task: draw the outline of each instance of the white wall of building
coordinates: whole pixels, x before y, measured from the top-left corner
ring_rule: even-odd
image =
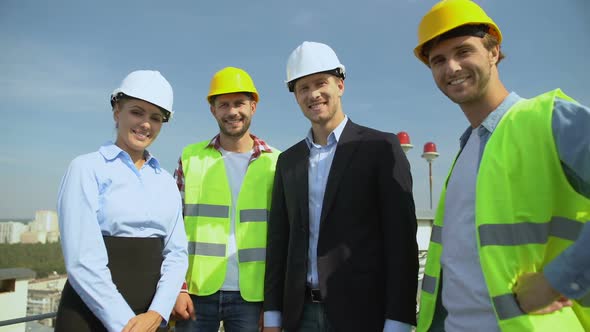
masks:
[[[25,317],[27,313],[28,280],[17,280],[15,286],[15,292],[0,292],[0,321],[3,321],[12,319]],[[0,327],[0,332],[25,332],[25,323],[24,323]]]
[[[419,297],[421,289],[427,255],[427,252],[430,240],[431,232],[434,219],[434,211],[430,210],[424,211],[417,211],[416,213],[418,226],[416,239],[418,244],[419,252],[419,263],[418,284],[417,301],[419,304]]]
[[[19,243],[21,234],[27,230],[27,225],[20,222],[15,222],[12,221],[8,222],[4,222],[0,223],[0,243],[6,243],[10,244]]]
[[[51,312],[57,312],[62,291],[67,279],[67,275],[56,275],[50,277],[33,281],[29,284],[28,305],[27,312],[28,316],[44,314]],[[48,326],[53,326],[53,320],[51,319],[40,320],[39,323]]]
[[[49,290],[51,291],[55,290],[61,292],[63,289],[67,280],[67,275],[57,275],[41,279],[37,279],[29,283],[29,290]]]
[[[37,211],[36,210],[35,219],[33,223],[35,226],[34,230],[45,232],[59,231],[58,218],[56,211],[48,210],[41,210]]]
[[[418,245],[419,251],[427,251],[429,245],[431,233],[432,226],[434,219],[434,211],[430,210],[423,210],[421,211],[417,211],[416,214],[418,226],[417,235],[416,237]]]

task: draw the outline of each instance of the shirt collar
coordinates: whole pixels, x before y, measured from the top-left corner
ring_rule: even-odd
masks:
[[[328,136],[327,142],[327,146],[338,142],[340,138],[345,126],[348,121],[348,118],[346,114],[344,118],[341,122]],[[318,145],[314,143],[313,138],[313,132],[311,128],[310,128],[306,137],[305,140],[308,146],[309,147],[316,146]]]
[[[263,153],[269,153],[273,152],[269,145],[263,140],[252,134],[249,135],[253,140],[253,152],[250,158],[249,164],[258,158]],[[206,148],[213,148],[220,152],[221,147],[220,142],[220,134],[218,134],[212,138]]]
[[[117,158],[125,158],[131,161],[129,154],[124,151],[119,147],[111,141],[104,143],[99,149],[99,152],[106,160],[111,161]],[[153,169],[159,170],[160,166],[159,161],[146,150],[145,149],[144,156],[146,159],[146,164],[150,165]]]
[[[514,92],[511,92],[502,102],[499,106],[486,117],[482,123],[478,128],[479,132],[477,133],[481,136],[485,133],[493,133],[493,132],[499,123],[502,118],[515,103],[523,99]],[[469,137],[473,129],[470,125],[461,136],[460,139],[461,144],[461,148],[466,144]]]

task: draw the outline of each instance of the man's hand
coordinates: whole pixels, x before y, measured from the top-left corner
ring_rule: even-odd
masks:
[[[190,319],[195,320],[196,316],[193,303],[191,298],[189,294],[185,292],[181,292],[178,296],[174,307],[172,311],[172,317],[177,320],[186,320]]]
[[[542,273],[536,272],[534,273],[527,273],[520,276],[515,285],[513,290],[515,294],[520,307],[524,312],[532,314],[548,314],[559,310],[565,307],[572,306],[572,302],[563,296],[552,287]]]
[[[154,311],[150,310],[148,312],[138,315],[130,319],[129,321],[122,331],[123,332],[155,332],[160,325],[163,319],[160,314]]]

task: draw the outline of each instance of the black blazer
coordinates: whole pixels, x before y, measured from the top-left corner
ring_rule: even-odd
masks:
[[[338,143],[327,182],[321,216],[317,256],[320,288],[329,320],[336,331],[382,331],[385,318],[416,325],[416,296],[418,265],[415,208],[412,193],[412,181],[409,164],[396,136],[358,125],[349,120],[344,129]],[[309,224],[308,191],[308,172],[309,148],[304,140],[280,154],[277,164],[268,229],[266,263],[264,311],[282,311],[283,328],[290,331],[298,328],[304,304],[308,258]]]

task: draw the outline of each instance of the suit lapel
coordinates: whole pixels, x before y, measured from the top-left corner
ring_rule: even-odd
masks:
[[[347,124],[345,126],[338,142],[333,161],[332,162],[325,191],[320,220],[320,230],[323,225],[325,218],[333,203],[341,179],[351,159],[360,143],[359,139],[361,135],[360,128],[349,119]]]
[[[309,149],[305,141],[301,141],[297,149],[297,160],[294,171],[295,173],[294,179],[297,192],[297,200],[299,204],[301,216],[301,225],[305,232],[309,232],[309,202],[308,175],[309,153]]]

